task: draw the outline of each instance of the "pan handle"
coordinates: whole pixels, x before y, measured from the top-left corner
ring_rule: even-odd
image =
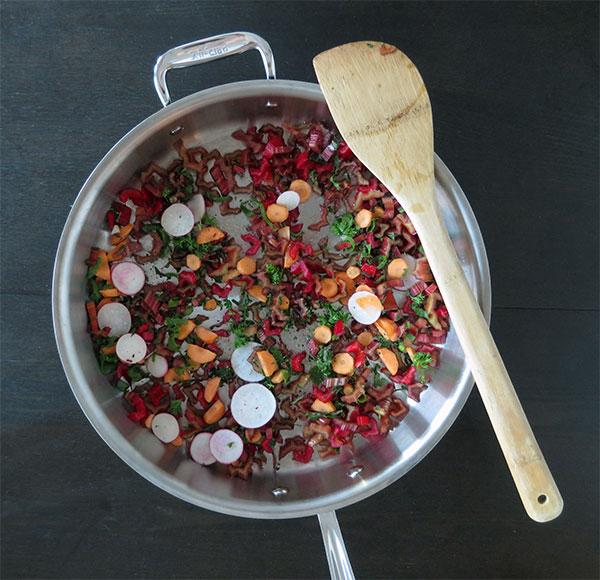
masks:
[[[274,80],[276,76],[275,62],[270,45],[262,38],[255,34],[247,32],[233,32],[202,39],[172,48],[163,54],[157,59],[154,69],[154,85],[160,100],[165,107],[172,101],[166,82],[166,75],[169,70],[192,66],[244,52],[251,49],[257,49],[261,55],[267,79]]]
[[[317,514],[321,530],[331,577],[332,580],[354,580],[355,578],[352,566],[349,560],[335,511],[330,511]]]

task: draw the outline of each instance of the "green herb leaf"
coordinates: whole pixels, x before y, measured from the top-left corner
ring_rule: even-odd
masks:
[[[234,379],[234,374],[233,370],[229,367],[219,367],[211,371],[211,375],[221,377],[224,382],[230,381]]]
[[[95,303],[99,302],[102,298],[102,296],[100,292],[100,288],[97,282],[92,278],[90,278],[89,281],[90,289],[91,287],[90,296],[91,300],[95,302]]]
[[[320,301],[319,304],[319,308],[325,311],[323,314],[318,315],[317,320],[320,325],[326,325],[332,327],[339,319],[346,323],[351,319],[351,313],[344,307],[337,307],[333,304],[328,302]]]
[[[420,305],[425,301],[425,297],[423,293],[421,292],[415,296],[411,296],[411,300],[413,305],[421,306]]]
[[[342,238],[342,240],[350,242],[354,245],[353,239],[360,231],[354,220],[354,215],[351,213],[346,213],[335,220],[331,227],[331,231],[336,235]]]
[[[180,415],[182,412],[182,401],[179,399],[172,399],[170,403],[169,412],[174,415]]]
[[[276,285],[280,283],[283,279],[284,275],[284,270],[279,266],[269,263],[268,263],[265,268],[266,273],[269,277],[272,283]]]
[[[98,258],[94,265],[90,266],[87,271],[87,275],[86,275],[88,280],[92,280],[95,276],[100,266],[101,262],[101,258]]]
[[[414,366],[418,369],[426,369],[431,365],[433,361],[431,353],[425,352],[416,352],[413,357],[412,361]]]
[[[205,213],[201,220],[202,225],[209,226],[216,226],[217,222],[215,218],[209,216]]]

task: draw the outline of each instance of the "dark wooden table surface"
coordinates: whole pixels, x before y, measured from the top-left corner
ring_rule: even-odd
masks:
[[[264,36],[274,48],[280,78],[315,81],[310,59],[319,51],[350,40],[381,39],[401,47],[418,65],[430,91],[436,125],[436,150],[463,186],[482,229],[491,266],[493,289],[492,329],[535,432],[566,502],[561,518],[541,526],[525,515],[476,390],[450,432],[426,459],[396,484],[338,514],[355,571],[359,578],[598,578],[598,3],[208,2],[5,1],[1,2],[2,211],[2,492],[1,577],[8,578],[327,578],[328,572],[316,518],[280,521],[238,519],[193,507],[154,487],[121,462],[98,437],[80,411],[64,377],[53,338],[50,305],[51,275],[56,245],[69,208],[83,182],[113,142],[160,107],[150,80],[155,57],[175,45],[226,31],[249,30]],[[235,80],[261,77],[257,54],[251,53],[170,76],[175,97]]]

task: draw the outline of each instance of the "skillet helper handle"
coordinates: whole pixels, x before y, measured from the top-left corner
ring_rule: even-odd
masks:
[[[272,80],[276,78],[275,62],[270,45],[261,37],[255,34],[247,32],[233,32],[202,39],[172,48],[163,54],[157,59],[154,69],[154,87],[164,107],[172,102],[166,81],[166,75],[169,70],[189,67],[241,53],[251,49],[257,49],[261,56],[267,79]]]
[[[347,553],[335,511],[318,513],[318,518],[321,530],[329,568],[330,574],[332,580],[354,580],[355,576]]]
[[[563,506],[562,498],[532,431],[501,357],[477,302],[470,288],[448,234],[434,193],[429,199],[406,209],[417,231],[438,285],[472,373],[526,511],[531,518],[538,522],[550,521],[561,513]]]

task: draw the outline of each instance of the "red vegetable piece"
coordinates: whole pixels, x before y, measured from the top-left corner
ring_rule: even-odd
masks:
[[[304,372],[303,361],[306,358],[307,354],[306,352],[302,352],[297,354],[292,357],[291,362],[291,367],[294,372],[302,373]]]
[[[362,415],[358,415],[355,420],[356,424],[360,426],[367,425],[370,423],[370,419],[368,416]]]
[[[335,322],[333,329],[333,333],[335,337],[338,337],[343,334],[344,330],[344,324],[342,320],[341,319]]]
[[[314,450],[312,446],[306,445],[305,450],[302,452],[298,450],[293,450],[293,458],[297,461],[303,463],[308,463],[312,457]]]
[[[314,397],[319,400],[325,403],[330,401],[333,397],[333,392],[329,389],[323,386],[319,387],[313,385],[313,390],[312,392]]]
[[[358,353],[362,351],[362,345],[356,340],[346,346],[345,351],[349,353],[354,354]]]
[[[180,272],[178,279],[179,285],[182,286],[186,284],[196,284],[197,278],[195,272],[191,271],[184,270]]]
[[[354,367],[357,369],[361,367],[364,364],[366,360],[366,356],[364,352],[359,352],[354,358]]]
[[[251,234],[245,234],[241,236],[241,239],[245,241],[252,246],[246,251],[246,255],[252,256],[256,254],[259,250],[261,246],[260,240],[255,236]]]
[[[147,411],[143,399],[137,394],[133,394],[130,399],[130,401],[136,409],[128,415],[129,419],[135,422],[138,422],[142,420],[147,416]]]
[[[361,272],[362,272],[367,275],[373,277],[377,274],[377,270],[376,266],[371,264],[366,263],[361,266]]]

